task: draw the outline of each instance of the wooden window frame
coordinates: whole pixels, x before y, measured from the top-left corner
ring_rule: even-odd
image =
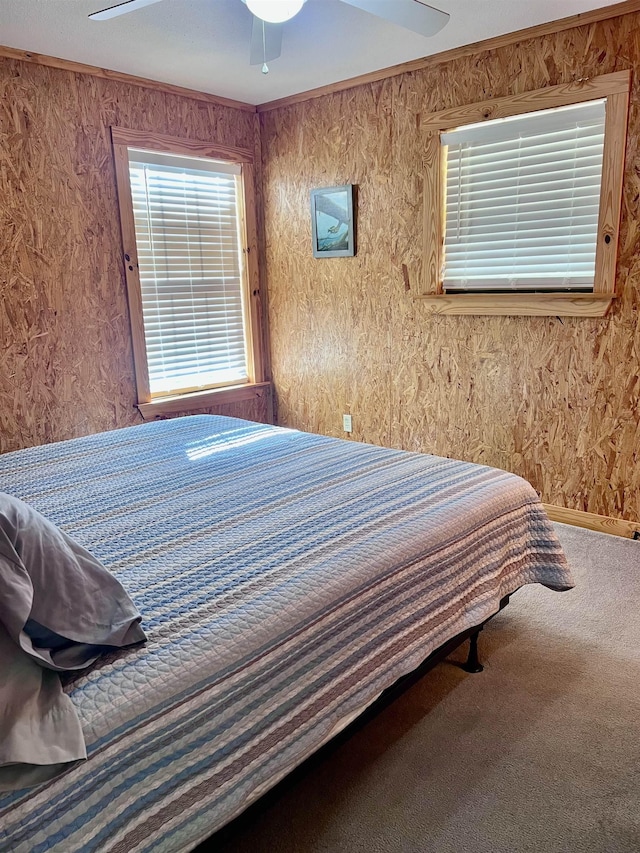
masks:
[[[150,417],[245,400],[263,392],[269,385],[265,376],[265,355],[262,341],[255,194],[254,159],[251,150],[225,146],[153,133],[142,132],[114,126],[111,130],[123,248],[123,259],[129,307],[137,393],[137,405],[144,417]],[[240,164],[243,192],[239,204],[239,213],[241,221],[243,298],[246,334],[248,381],[236,386],[227,386],[152,398],[150,389],[135,227],[131,194],[128,148],[155,150],[171,154],[210,158]]]
[[[423,244],[423,269],[417,297],[434,313],[457,315],[511,315],[600,317],[605,315],[615,297],[615,279],[622,195],[631,71],[622,71],[532,91],[521,94],[453,108],[426,116],[421,123],[422,130],[427,133],[425,157]],[[444,210],[444,183],[446,179],[446,164],[439,134],[463,125],[528,113],[551,108],[571,105],[601,98],[607,98],[606,109],[602,179],[597,237],[594,293],[485,293],[453,294],[444,292],[442,273],[445,229]]]

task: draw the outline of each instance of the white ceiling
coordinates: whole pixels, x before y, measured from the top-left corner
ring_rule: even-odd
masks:
[[[470,43],[608,5],[618,0],[431,0],[433,5],[451,14],[450,21],[438,35],[427,39],[337,0],[308,0],[298,16],[285,25],[281,58],[269,63],[269,75],[262,75],[259,66],[249,66],[249,46],[253,17],[241,0],[166,0],[104,22],[89,21],[88,14],[114,4],[119,0],[0,0],[0,41],[2,45],[73,60],[255,104],[259,104]]]

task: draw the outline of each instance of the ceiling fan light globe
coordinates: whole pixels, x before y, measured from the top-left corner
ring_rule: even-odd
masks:
[[[298,13],[306,0],[245,0],[246,4],[251,12],[257,17],[269,23],[281,23],[291,19]]]

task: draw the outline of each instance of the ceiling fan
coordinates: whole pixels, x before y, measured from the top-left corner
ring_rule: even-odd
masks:
[[[268,72],[266,63],[279,57],[281,53],[283,28],[284,23],[294,17],[302,8],[306,0],[242,0],[254,15],[250,51],[250,65],[262,65],[263,74]],[[340,0],[383,19],[425,36],[432,36],[441,30],[449,20],[449,14],[432,7],[422,0]],[[103,21],[161,1],[162,0],[126,0],[117,4],[88,15],[91,20]]]

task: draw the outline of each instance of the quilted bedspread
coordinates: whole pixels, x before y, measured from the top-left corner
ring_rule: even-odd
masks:
[[[31,504],[99,558],[122,583],[141,612],[148,641],[145,647],[111,653],[65,686],[81,721],[89,757],[50,783],[0,796],[0,850],[13,853],[187,851],[227,822],[351,720],[386,688],[449,638],[496,613],[501,598],[532,581],[563,591],[573,584],[558,542],[533,489],[524,480],[499,470],[441,458],[386,449],[227,418],[199,416],[152,423],[0,456],[0,488]]]

